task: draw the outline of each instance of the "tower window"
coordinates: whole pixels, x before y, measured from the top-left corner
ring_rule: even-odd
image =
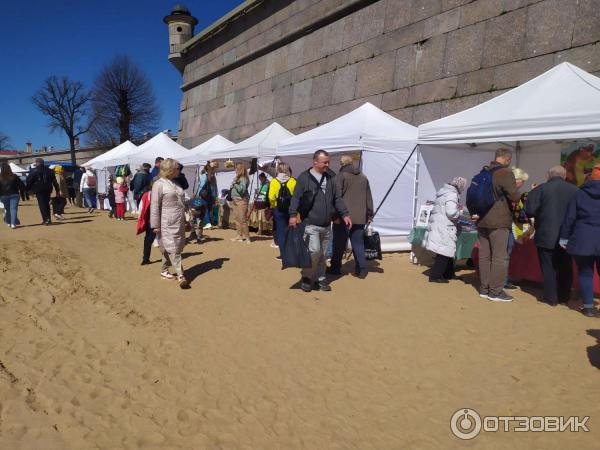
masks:
[[[182,32],[182,30],[183,30],[181,26],[179,26],[176,28],[177,32]]]

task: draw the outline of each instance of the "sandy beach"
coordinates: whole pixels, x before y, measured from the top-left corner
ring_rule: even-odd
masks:
[[[387,254],[364,281],[348,275],[332,280],[332,292],[305,293],[298,289],[299,271],[282,269],[268,238],[256,238],[251,246],[230,242],[234,230],[210,230],[206,243],[187,245],[183,261],[193,288],[181,291],[173,281],[159,279],[159,252],[153,248],[152,265],[140,266],[143,236],[135,236],[135,222],[109,220],[106,211],[88,215],[85,210],[68,206],[64,221],[49,227],[42,226],[35,200],[23,203],[18,213],[24,226],[15,230],[0,226],[0,449],[102,449],[125,448],[190,449],[510,449],[597,449],[600,430],[600,323],[565,307],[550,307],[534,299],[539,287],[528,283],[512,304],[497,304],[478,298],[473,271],[461,271],[466,282],[455,280],[448,285],[430,285],[423,274],[427,268],[410,264],[408,254]],[[459,408],[473,408],[482,416],[590,416],[587,432],[484,432],[469,442],[452,436],[449,419]]]

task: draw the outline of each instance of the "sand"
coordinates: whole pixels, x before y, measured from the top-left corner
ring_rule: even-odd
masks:
[[[44,228],[34,202],[26,202],[19,211],[25,226],[16,230],[0,227],[0,449],[176,448],[197,449],[506,449],[597,449],[600,426],[600,323],[565,307],[550,307],[534,300],[538,287],[528,284],[512,304],[496,304],[479,298],[472,284],[454,280],[448,285],[429,285],[423,267],[411,265],[407,254],[390,254],[362,280],[346,275],[332,282],[333,292],[305,294],[295,286],[300,274],[294,269],[282,271],[268,239],[262,238],[248,245],[228,241],[234,231],[210,230],[208,243],[187,245],[183,259],[193,289],[181,291],[174,282],[159,279],[160,263],[140,267],[143,236],[135,236],[134,221],[116,222],[100,211],[92,216],[71,206],[63,223]],[[548,433],[486,432],[467,442],[451,435],[450,416],[463,407],[473,408],[483,416],[590,416],[588,433]],[[466,281],[476,281],[471,271],[463,271]],[[153,261],[160,259],[153,248]]]

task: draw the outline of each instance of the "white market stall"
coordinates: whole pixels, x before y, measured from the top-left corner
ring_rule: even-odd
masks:
[[[435,192],[446,182],[456,176],[462,176],[469,179],[493,159],[493,153],[500,145],[516,149],[513,165],[522,168],[531,175],[528,183],[539,183],[545,181],[547,170],[565,159],[567,152],[590,143],[595,146],[594,138],[600,138],[600,79],[569,63],[565,62],[512,90],[477,106],[450,116],[418,126],[418,137],[420,158],[418,184],[418,203],[423,204],[426,200],[435,198]]]
[[[138,147],[128,140],[120,144],[114,148],[81,165],[84,167],[90,167],[96,170],[104,169],[110,167],[114,167],[123,163],[127,156],[137,151]]]
[[[376,209],[404,165],[404,170],[393,187],[374,220],[374,227],[381,235],[383,251],[391,251],[406,250],[411,248],[406,239],[412,226],[414,203],[415,177],[415,158],[410,158],[416,145],[417,128],[395,118],[369,103],[365,104],[355,110],[328,123],[281,142],[277,149],[277,155],[290,164],[296,175],[310,167],[314,150],[323,149],[331,153],[348,153],[359,159],[364,173],[369,179]],[[332,155],[331,167],[336,173],[339,168],[339,159]]]
[[[274,122],[263,130],[244,140],[211,155],[211,160],[217,160],[221,162],[216,176],[219,189],[224,189],[229,188],[234,177],[235,173],[233,168],[225,168],[223,161],[227,160],[231,160],[235,162],[242,161],[249,163],[252,159],[257,158],[259,164],[266,160],[272,159],[276,154],[277,145],[283,140],[295,136],[290,132],[276,122]],[[253,197],[253,191],[250,196]]]
[[[172,158],[178,160],[188,155],[190,151],[186,148],[175,142],[170,136],[163,132],[161,132],[144,143],[137,147],[137,151],[127,154],[121,164],[129,164],[133,173],[135,168],[144,163],[148,163],[153,166],[157,157],[168,158]]]

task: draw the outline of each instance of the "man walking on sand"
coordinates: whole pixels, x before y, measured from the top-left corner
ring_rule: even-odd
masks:
[[[512,160],[512,150],[505,148],[499,148],[495,154],[495,160],[483,168],[482,172],[475,177],[467,194],[467,206],[471,201],[471,191],[478,177],[485,175],[492,179],[489,194],[491,198],[491,208],[487,211],[476,216],[480,247],[479,251],[480,297],[499,302],[509,302],[514,299],[503,290],[508,268],[506,259],[507,251],[508,235],[512,226],[512,214],[510,202],[516,202],[520,198],[514,174],[509,167]],[[478,192],[481,197],[485,196],[485,187]],[[480,185],[485,186],[486,180],[482,178]]]
[[[347,228],[352,228],[352,223],[348,211],[336,187],[335,173],[329,169],[330,156],[325,150],[317,150],[313,156],[313,164],[311,168],[301,173],[297,180],[289,211],[290,215],[289,226],[295,228],[298,224],[296,214],[300,214],[304,228],[304,238],[308,245],[311,256],[312,268],[302,269],[301,289],[308,293],[314,288],[321,291],[331,291],[330,287],[326,280],[325,269],[325,252],[331,239],[331,223],[335,217],[341,217]]]
[[[50,198],[54,187],[57,197],[61,196],[59,187],[55,177],[54,171],[44,165],[44,160],[40,158],[35,158],[35,168],[31,170],[26,181],[26,188],[27,190],[35,193],[41,215],[43,221],[43,225],[51,225]]]

